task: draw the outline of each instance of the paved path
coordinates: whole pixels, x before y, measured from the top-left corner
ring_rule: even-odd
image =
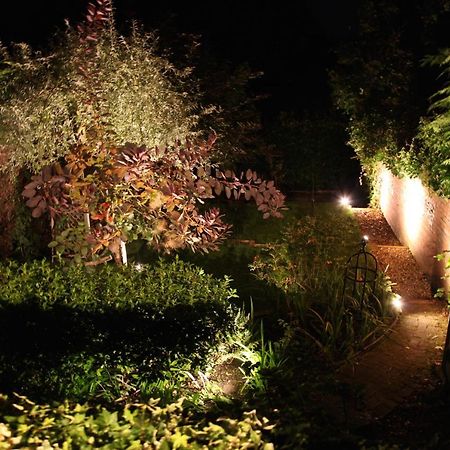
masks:
[[[359,395],[342,397],[342,419],[353,426],[363,425],[385,415],[427,382],[433,370],[439,370],[447,325],[443,302],[432,300],[429,284],[408,249],[399,243],[381,214],[374,210],[355,208],[354,213],[359,222],[363,233],[368,235],[370,248],[379,261],[381,266],[394,283],[393,290],[403,297],[404,303],[403,311],[398,320],[386,337],[370,350],[363,354],[350,364],[343,367],[339,373],[339,378],[353,387],[360,386]]]

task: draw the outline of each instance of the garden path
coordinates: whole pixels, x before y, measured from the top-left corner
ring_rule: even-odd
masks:
[[[356,427],[373,421],[385,415],[423,387],[439,371],[447,325],[447,319],[443,303],[432,299],[430,286],[407,247],[401,245],[380,212],[370,208],[353,208],[354,214],[360,225],[362,233],[368,236],[370,249],[394,284],[393,290],[403,297],[403,309],[401,315],[384,338],[370,350],[362,354],[339,370],[339,379],[351,386],[353,394],[342,394],[341,410],[339,415],[343,421]],[[358,395],[354,395],[356,385]]]

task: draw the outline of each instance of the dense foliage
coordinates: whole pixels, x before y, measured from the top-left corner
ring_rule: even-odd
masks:
[[[375,291],[371,290],[362,295],[359,291],[353,292],[345,288],[343,276],[348,258],[358,250],[359,234],[356,224],[351,221],[343,211],[316,217],[306,216],[284,230],[280,244],[271,245],[266,252],[256,257],[252,267],[257,276],[280,288],[286,295],[287,307],[294,325],[324,353],[335,358],[347,357],[371,342],[375,333],[380,331],[380,327],[390,317],[389,304],[390,298],[388,286],[380,273]]]
[[[0,449],[21,448],[34,448],[49,449],[53,448],[116,449],[120,448],[135,449],[149,448],[170,449],[236,449],[247,448],[269,450],[274,448],[267,435],[273,427],[266,418],[259,418],[254,411],[244,413],[241,417],[233,418],[222,417],[212,421],[206,418],[200,419],[185,411],[183,400],[161,407],[156,399],[144,404],[127,405],[117,410],[109,410],[104,407],[64,403],[54,407],[34,403],[24,397],[9,398],[0,396]]]
[[[403,45],[401,32],[402,28],[389,26],[393,23],[402,23],[400,9],[394,2],[380,4],[369,0],[361,3],[359,10],[359,28],[353,41],[344,45],[338,51],[337,67],[331,71],[331,80],[336,106],[349,117],[349,126],[350,142],[363,164],[373,159],[392,158],[412,139],[417,121],[417,116],[411,96],[412,73],[414,61],[410,49]]]
[[[416,145],[416,150],[414,156],[410,158],[410,165],[414,173],[420,175],[424,182],[431,187],[438,193],[450,198],[450,160],[449,156],[450,144],[449,134],[450,130],[450,63],[449,61],[450,49],[446,48],[436,55],[430,56],[426,59],[426,63],[432,66],[438,66],[441,70],[441,77],[445,85],[433,95],[430,109],[432,114],[428,117],[423,119],[420,125]]]
[[[0,268],[0,299],[1,319],[0,344],[2,351],[0,358],[0,385],[2,389],[26,392],[42,397],[52,395],[82,399],[99,396],[110,400],[123,396],[149,394],[158,387],[152,384],[164,371],[191,370],[191,365],[204,370],[211,362],[208,357],[226,337],[227,333],[236,331],[236,313],[229,302],[235,295],[227,279],[219,280],[205,274],[202,269],[175,260],[171,263],[158,262],[152,266],[118,268],[110,265],[89,269],[82,266],[61,267],[44,261],[21,265],[15,263],[3,264]],[[119,376],[123,383],[114,383]]]
[[[47,55],[35,52],[25,44],[15,45],[11,53],[4,47],[2,53],[0,127],[0,139],[8,154],[6,165],[9,170],[27,168],[36,173],[46,166],[69,154],[75,145],[91,143],[95,116],[108,121],[105,139],[118,145],[131,142],[150,147],[162,144],[172,144],[181,137],[188,138],[193,136],[201,109],[188,81],[189,67],[182,70],[174,67],[167,58],[159,56],[156,36],[141,33],[135,28],[128,39],[118,34],[113,25],[96,34],[96,40],[90,42],[91,51],[80,45],[80,36],[78,31],[69,28],[53,51]],[[89,107],[86,103],[94,90],[97,102]]]
[[[212,165],[214,136],[207,142],[192,144],[188,137],[194,137],[198,120],[196,95],[183,89],[188,84],[190,69],[181,72],[157,54],[151,43],[151,37],[134,30],[130,38],[121,37],[115,29],[109,0],[98,0],[96,4],[89,4],[86,20],[75,30],[69,28],[61,44],[50,55],[42,56],[21,45],[19,56],[5,53],[2,86],[3,100],[0,115],[2,126],[0,138],[5,158],[4,169],[11,175],[26,168],[35,174],[22,193],[35,218],[48,214],[53,239],[52,246],[61,257],[72,258],[77,262],[101,263],[113,256],[118,263],[126,260],[124,242],[138,238],[144,239],[155,248],[167,251],[187,247],[193,250],[207,251],[216,248],[228,231],[216,209],[201,210],[204,200],[224,192],[228,197],[254,199],[264,216],[280,215],[278,211],[283,205],[283,196],[271,183],[267,183],[249,170],[239,176],[230,171],[222,172]]]
[[[448,23],[449,1],[437,0],[430,2],[413,2],[407,5],[400,2],[377,2],[366,0],[360,4],[358,27],[350,43],[345,42],[337,52],[337,64],[330,73],[335,104],[348,118],[350,142],[371,181],[375,180],[380,161],[398,175],[417,176],[439,193],[449,195],[446,168],[446,145],[442,119],[444,110],[434,119],[423,118],[427,113],[427,98],[433,91],[433,74],[428,73],[423,66],[424,56],[436,51],[442,43],[443,31]],[[444,63],[444,51],[440,56],[427,58],[434,63]],[[435,111],[443,106],[442,98],[431,108]],[[445,90],[437,93],[445,97]]]
[[[134,437],[139,423],[154,426],[155,417],[129,424],[123,415],[126,409],[140,418],[142,410],[154,407],[153,398],[160,398],[161,411],[179,411],[170,423],[180,425],[170,430],[191,436],[193,446],[196,441],[184,424],[203,430],[201,435],[209,445],[230,446],[227,435],[222,433],[211,444],[208,440],[218,424],[231,433],[237,431],[243,412],[256,409],[259,417],[266,416],[274,428],[263,432],[262,440],[272,442],[277,448],[298,449],[314,445],[327,449],[340,439],[345,439],[338,427],[333,429],[333,408],[328,409],[328,394],[334,401],[344,388],[333,380],[336,360],[369,342],[359,326],[350,329],[336,328],[334,332],[310,311],[305,310],[306,324],[288,312],[299,314],[302,299],[334,327],[343,316],[329,317],[329,310],[342,311],[325,285],[342,280],[343,272],[337,267],[357,248],[358,236],[355,223],[349,214],[323,214],[331,205],[317,205],[315,217],[298,218],[310,210],[309,204],[290,208],[286,219],[292,224],[285,233],[281,232],[282,223],[273,218],[256,226],[257,212],[251,204],[232,205],[241,222],[236,219],[238,237],[255,239],[257,246],[235,242],[210,255],[188,255],[215,273],[242,274],[234,281],[214,279],[199,269],[176,260],[170,263],[152,260],[150,264],[128,268],[111,265],[92,267],[73,266],[53,267],[44,262],[3,265],[1,272],[2,323],[0,329],[1,347],[9,349],[1,363],[1,390],[11,396],[2,405],[4,440],[40,438],[45,417],[52,421],[48,432],[57,443],[69,439],[109,439],[119,429]],[[304,271],[291,272],[309,291],[288,289],[277,299],[300,303],[290,310],[277,303],[275,292],[262,280],[250,281],[255,276],[242,277],[255,252],[265,264],[272,264],[270,253],[282,253],[282,263],[272,267],[273,277],[281,277],[290,261],[303,264]],[[265,314],[263,325],[255,318],[253,323],[227,307],[234,292],[230,283],[254,299],[254,314]],[[255,439],[242,432],[236,448],[255,447]],[[88,403],[78,407],[71,403],[46,406],[42,402],[61,401],[66,398]],[[79,421],[68,427],[61,415],[72,418],[73,408],[78,408]],[[11,391],[29,395],[33,401],[40,399],[37,406],[13,396]],[[233,401],[223,396],[225,386],[235,383],[236,376],[241,381],[230,391]],[[173,406],[181,395],[186,399],[181,406]],[[240,376],[229,372],[233,368],[244,371]],[[210,421],[213,428],[201,428]],[[308,260],[315,252],[321,257]],[[17,428],[23,421],[28,427]],[[174,436],[167,431],[167,440]],[[335,260],[335,266],[326,263]]]

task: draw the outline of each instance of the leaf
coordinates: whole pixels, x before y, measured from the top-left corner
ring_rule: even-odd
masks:
[[[22,196],[26,197],[27,198],[31,198],[35,196],[36,194],[36,190],[34,189],[27,189],[22,192]]]
[[[36,196],[31,198],[26,202],[26,206],[32,208],[36,207],[43,198],[42,195],[38,195]]]
[[[24,191],[27,190],[33,190],[38,187],[41,183],[38,181],[33,181],[24,186]]]
[[[32,216],[33,218],[37,218],[41,217],[43,212],[45,212],[40,208],[34,208],[32,212]]]
[[[256,203],[258,206],[262,204],[264,201],[264,196],[258,192],[256,195]]]
[[[72,229],[70,228],[68,228],[64,230],[60,233],[60,236],[64,239],[66,239],[69,235]]]

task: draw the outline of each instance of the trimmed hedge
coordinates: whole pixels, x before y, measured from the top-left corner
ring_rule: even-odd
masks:
[[[97,377],[118,378],[127,374],[136,379],[157,380],[163,372],[172,370],[174,359],[188,359],[188,367],[207,364],[208,354],[235,325],[235,311],[230,301],[237,294],[230,288],[228,279],[215,279],[199,268],[178,260],[168,263],[161,260],[152,266],[132,267],[103,266],[93,269],[80,266],[63,267],[41,261],[20,265],[14,262],[0,265],[0,391],[6,392],[17,391],[45,398],[49,395],[71,396],[69,386]],[[83,399],[93,389],[77,387],[72,394]]]

